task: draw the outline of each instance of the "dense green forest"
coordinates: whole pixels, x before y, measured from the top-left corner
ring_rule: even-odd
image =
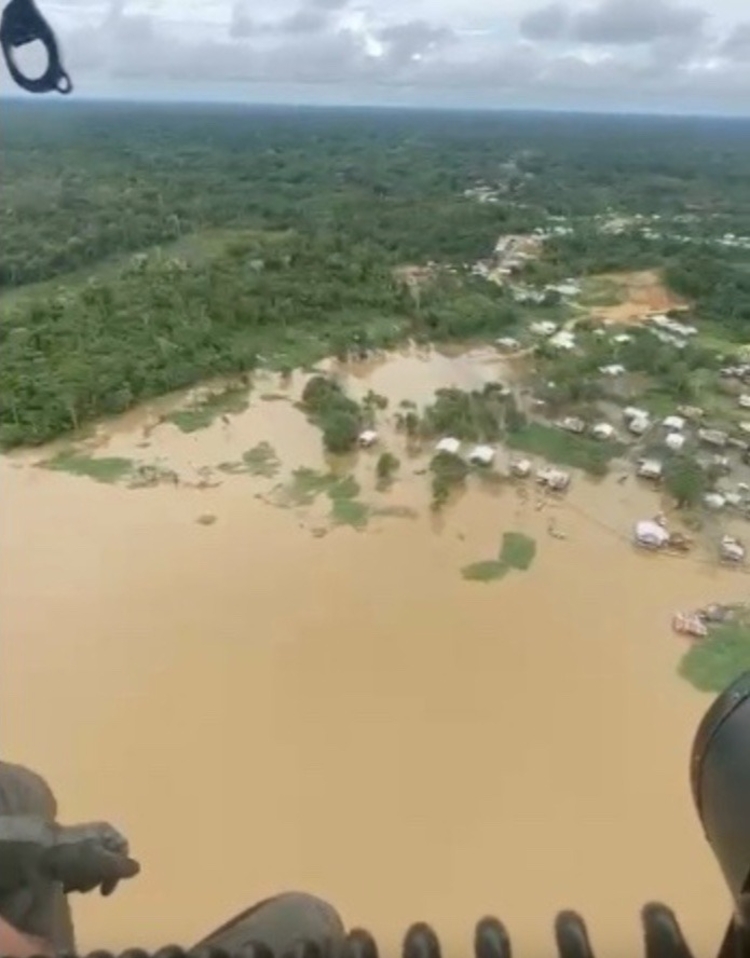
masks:
[[[571,230],[548,241],[543,257],[527,269],[530,283],[614,269],[664,266],[671,285],[695,301],[697,315],[724,327],[734,339],[750,339],[750,252],[716,244],[724,233],[750,236],[750,123],[741,121],[557,115],[133,105],[22,101],[5,105],[0,123],[0,285],[3,318],[0,324],[0,444],[40,442],[103,414],[120,411],[140,400],[218,373],[246,371],[261,363],[283,368],[314,361],[319,356],[393,344],[405,336],[447,340],[503,334],[526,315],[501,289],[469,275],[463,267],[489,255],[499,234],[543,229],[563,220]],[[687,219],[678,228],[665,228],[658,239],[645,239],[637,229],[603,237],[592,218],[611,212]],[[415,297],[393,275],[396,266],[430,261],[452,264],[456,270]],[[496,191],[492,204],[464,195],[479,183]]]

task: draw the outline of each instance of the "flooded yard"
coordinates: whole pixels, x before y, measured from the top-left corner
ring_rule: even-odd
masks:
[[[288,382],[257,383],[248,410],[190,434],[160,420],[168,401],[102,427],[88,445],[97,455],[157,460],[187,478],[210,475],[211,482],[132,489],[33,466],[49,451],[2,459],[0,602],[4,610],[0,708],[6,758],[39,768],[57,790],[63,820],[108,817],[127,833],[144,870],[109,901],[92,896],[75,902],[81,948],[189,943],[249,904],[283,888],[306,888],[334,901],[348,924],[369,926],[391,948],[413,919],[433,921],[451,955],[466,954],[474,921],[488,911],[501,915],[517,938],[520,958],[551,948],[553,912],[571,906],[587,915],[595,948],[603,954],[639,953],[638,909],[647,899],[662,898],[677,910],[697,954],[715,952],[729,910],[717,869],[703,841],[688,793],[688,758],[693,732],[709,700],[679,679],[675,667],[686,646],[669,628],[674,609],[738,598],[738,576],[699,562],[638,554],[620,538],[655,500],[635,483],[575,481],[566,499],[545,509],[510,483],[491,492],[475,483],[437,519],[431,512],[423,460],[404,456],[402,438],[386,432],[383,440],[403,461],[397,480],[387,493],[374,492],[375,452],[363,451],[349,461],[366,503],[389,504],[359,532],[345,525],[310,534],[326,519],[320,503],[275,508],[274,489],[300,468],[327,470],[319,433],[294,406],[304,380],[297,374]],[[488,354],[456,358],[406,353],[394,360],[349,368],[345,386],[356,396],[372,388],[392,400],[423,402],[442,384],[472,389],[509,372]],[[504,534],[513,531],[537,543],[533,565],[495,582],[466,581],[460,569],[497,553]],[[265,441],[280,463],[275,475],[232,474],[217,468]],[[551,512],[565,540],[547,535]]]

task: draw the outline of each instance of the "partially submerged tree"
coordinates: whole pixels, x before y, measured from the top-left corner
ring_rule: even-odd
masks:
[[[700,502],[708,487],[708,480],[704,471],[696,461],[686,456],[675,456],[666,466],[664,478],[666,488],[675,500],[679,509],[696,505]]]
[[[323,430],[323,442],[329,452],[337,454],[347,452],[355,446],[363,424],[362,411],[355,401],[346,396],[338,382],[326,376],[314,376],[307,382],[302,395],[302,405],[310,417]]]
[[[322,418],[323,440],[326,450],[335,454],[340,454],[350,451],[356,445],[360,430],[360,422],[357,417],[345,411],[335,409]]]
[[[377,462],[376,469],[377,483],[379,488],[385,489],[392,483],[394,476],[400,465],[400,461],[395,455],[385,450],[379,457]]]
[[[469,470],[467,464],[460,456],[444,451],[440,451],[431,459],[430,468],[433,474],[432,487],[433,498],[432,505],[434,509],[439,509],[448,499],[452,490],[463,485]]]
[[[508,432],[513,433],[519,432],[527,423],[526,417],[522,411],[518,408],[517,402],[513,396],[508,396],[506,400],[505,409],[505,425]]]

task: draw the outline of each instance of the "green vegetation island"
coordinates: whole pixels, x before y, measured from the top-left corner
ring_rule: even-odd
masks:
[[[166,417],[186,433],[246,410],[256,370],[309,371],[299,410],[319,428],[327,454],[346,456],[386,417],[405,442],[428,451],[433,508],[442,509],[473,473],[488,485],[523,476],[531,456],[555,467],[535,476],[555,494],[564,492],[572,469],[598,480],[613,471],[658,488],[679,520],[679,531],[661,534],[649,519],[634,534],[643,547],[688,551],[692,534],[713,535],[717,560],[744,572],[744,544],[733,528],[750,515],[750,120],[387,110],[346,110],[74,103],[64,106],[10,101],[3,110],[0,290],[0,447],[6,451],[79,435],[93,423],[164,395],[213,380],[226,383]],[[408,343],[441,347],[489,346],[513,365],[516,375],[472,390],[439,389],[428,404],[389,406],[389,396],[355,398],[315,365],[331,356],[343,364],[380,355]],[[682,672],[700,688],[716,688],[749,662],[750,630],[741,616],[689,651]],[[359,500],[355,479],[300,470],[285,490],[288,503],[329,497],[334,522],[362,528],[372,508]],[[115,457],[93,460],[65,450],[47,460],[48,467],[138,486],[163,477]],[[537,546],[519,533],[507,533],[497,553],[463,568],[466,581],[492,582],[531,565]],[[268,442],[221,466],[224,472],[273,479],[281,466]],[[402,459],[394,450],[379,448],[375,475],[383,494],[397,481]],[[497,468],[494,456],[500,446],[512,455],[508,474]]]

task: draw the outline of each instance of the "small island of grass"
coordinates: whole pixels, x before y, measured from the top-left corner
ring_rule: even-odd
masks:
[[[534,539],[522,533],[516,532],[505,532],[498,559],[483,560],[464,566],[461,571],[463,578],[468,581],[483,582],[490,582],[500,580],[511,570],[525,571],[529,569],[536,555],[536,543]]]
[[[713,626],[704,640],[696,642],[684,655],[679,666],[679,674],[701,692],[720,692],[745,671],[750,670],[750,617],[744,616],[737,620]]]
[[[70,450],[65,450],[58,453],[52,458],[42,461],[39,465],[44,468],[51,470],[67,472],[74,475],[85,476],[99,482],[106,483],[115,483],[130,476],[135,468],[132,460],[124,457],[102,457],[98,458]]]

